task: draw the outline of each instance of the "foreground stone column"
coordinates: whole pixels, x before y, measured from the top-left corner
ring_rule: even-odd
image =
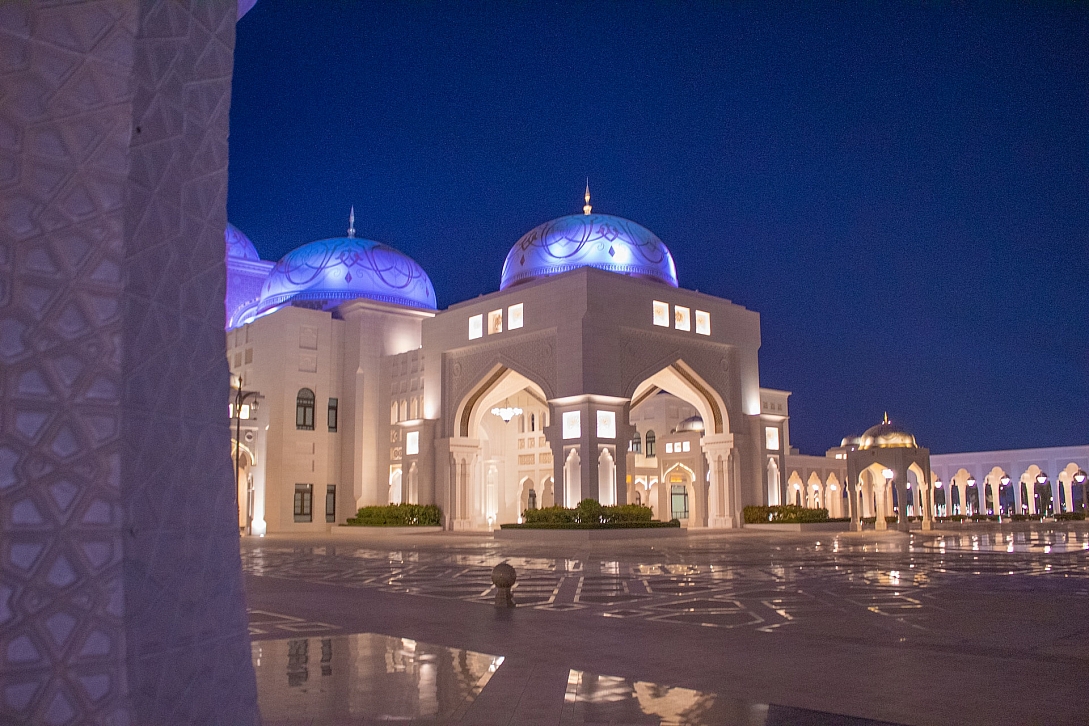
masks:
[[[0,252],[0,518],[0,723],[253,724],[259,721],[244,604],[226,402],[229,396],[223,320],[228,124],[236,7],[234,0],[0,2]]]

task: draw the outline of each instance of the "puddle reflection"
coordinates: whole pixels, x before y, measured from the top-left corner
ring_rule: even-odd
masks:
[[[790,707],[749,702],[682,688],[570,670],[560,725],[589,724],[651,724],[665,726],[784,726],[802,723],[832,726],[881,726],[882,722]]]
[[[306,638],[256,641],[252,643],[252,656],[257,678],[259,705],[266,720],[278,723],[323,723],[362,718],[385,720],[445,720],[457,718],[473,701],[503,661],[501,657],[376,634],[357,634],[324,638]]]
[[[944,534],[919,544],[925,549],[982,551],[1016,553],[1047,554],[1059,554],[1089,551],[1089,532],[1069,531],[1020,531],[1016,532],[968,533]]]

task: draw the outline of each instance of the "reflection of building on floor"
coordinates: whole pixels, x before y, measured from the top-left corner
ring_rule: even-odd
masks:
[[[500,657],[418,642],[410,639],[365,633],[327,637],[253,641],[252,648],[260,708],[267,720],[279,723],[328,723],[362,719],[391,720],[424,719],[451,719],[470,704],[504,660]]]
[[[239,523],[253,532],[321,531],[353,515],[359,506],[392,503],[438,503],[447,529],[484,530],[519,519],[526,509],[596,499],[605,504],[648,504],[658,519],[678,518],[688,527],[739,527],[743,505],[788,503],[827,508],[834,517],[987,511],[1066,511],[1083,495],[1078,477],[1089,465],[1089,447],[1073,450],[1065,462],[1023,451],[1007,458],[968,455],[955,471],[922,449],[901,446],[894,433],[869,447],[850,437],[823,457],[803,456],[790,447],[788,392],[759,387],[759,316],[729,301],[679,288],[670,251],[652,232],[630,221],[604,214],[559,217],[532,230],[515,243],[505,262],[499,291],[438,311],[430,279],[412,259],[389,246],[356,237],[353,222],[347,236],[308,243],[274,263],[261,261],[251,242],[233,226],[228,231],[227,345],[230,369],[261,405],[241,413]]]

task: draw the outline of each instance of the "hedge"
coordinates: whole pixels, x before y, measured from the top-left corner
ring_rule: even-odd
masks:
[[[604,506],[592,498],[580,501],[576,508],[571,509],[557,506],[526,510],[523,514],[523,523],[527,525],[585,525],[592,528],[602,525],[615,525],[639,523],[649,523],[653,521],[653,514],[651,508],[636,504]]]
[[[743,510],[743,519],[746,524],[791,523],[816,523],[829,521],[828,510],[823,508],[812,509],[794,505],[783,505],[779,506],[746,506]]]
[[[356,517],[348,519],[345,524],[351,526],[442,526],[442,511],[437,505],[393,504],[392,505],[363,507],[358,510]]]
[[[659,528],[680,528],[680,520],[674,519],[667,522],[654,520],[650,521],[636,521],[601,523],[553,522],[541,522],[517,524],[501,524],[502,529],[566,530],[605,530]]]

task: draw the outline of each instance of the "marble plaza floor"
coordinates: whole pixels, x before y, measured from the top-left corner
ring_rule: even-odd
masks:
[[[656,541],[614,541],[563,545],[491,540],[488,536],[441,534],[390,536],[378,531],[357,536],[243,538],[242,548],[259,696],[266,725],[402,722],[478,724],[732,724],[758,726],[821,724],[1089,724],[1089,527],[1079,524],[983,526],[924,534],[805,534],[736,532]],[[494,609],[489,571],[504,560],[518,570],[515,610]]]

